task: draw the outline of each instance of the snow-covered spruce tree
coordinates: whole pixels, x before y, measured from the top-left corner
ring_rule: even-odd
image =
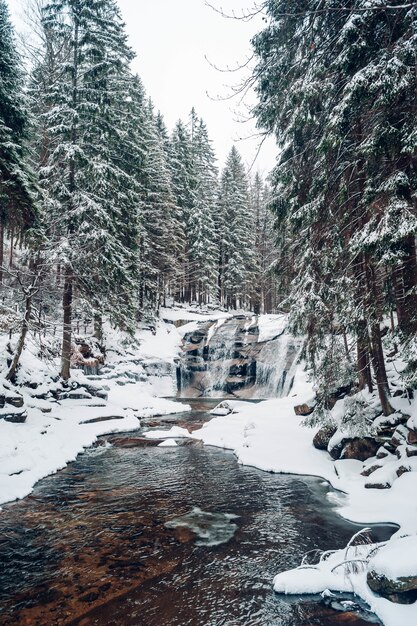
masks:
[[[188,247],[188,261],[191,269],[193,289],[192,298],[200,303],[205,303],[217,300],[217,262],[218,258],[217,237],[215,226],[215,210],[217,199],[218,172],[215,164],[216,160],[215,154],[210,141],[205,123],[196,117],[193,109],[191,115],[192,131],[191,135],[193,166],[196,183],[194,204],[191,208],[189,215],[187,231]]]
[[[16,45],[7,7],[5,0],[0,0],[0,282],[3,278],[4,250],[4,229],[15,230],[19,235],[26,229],[34,225],[37,217],[37,198],[36,179],[30,166],[28,150],[29,122],[27,101],[23,91],[23,80],[19,57],[16,52]]]
[[[249,194],[250,200],[250,210],[254,217],[255,251],[255,262],[256,282],[253,297],[253,308],[255,312],[270,312],[276,308],[276,280],[273,269],[276,263],[277,256],[273,224],[273,218],[271,210],[271,193],[268,185],[264,182],[258,171],[250,182]]]
[[[380,3],[353,1],[339,4],[295,1],[291,2],[266,2],[270,26],[255,38],[254,45],[259,58],[257,73],[260,102],[256,110],[260,124],[275,133],[282,149],[275,180],[278,214],[291,249],[291,256],[298,269],[290,291],[293,319],[301,332],[307,332],[309,354],[313,361],[325,347],[322,340],[337,327],[357,337],[357,372],[360,383],[373,387],[368,367],[371,360],[382,407],[386,415],[391,411],[380,329],[382,319],[393,299],[387,292],[387,275],[392,277],[400,326],[409,333],[414,333],[412,315],[416,275],[414,242],[415,178],[415,7],[400,6],[393,10],[381,7]],[[400,288],[394,284],[399,272]]]
[[[250,210],[249,201],[248,181],[242,160],[235,146],[233,146],[228,156],[220,181],[217,218],[216,226],[219,234],[219,282],[221,303],[228,308],[250,307],[252,297],[255,272],[254,233],[254,222],[253,215]]]
[[[193,297],[193,266],[190,260],[188,230],[193,209],[196,203],[197,176],[194,164],[193,148],[191,134],[184,123],[180,119],[175,126],[171,138],[169,152],[173,188],[177,204],[181,211],[181,218],[185,234],[185,254],[183,268],[183,283],[179,295],[180,299],[185,302],[191,302]]]
[[[176,292],[180,283],[184,253],[184,238],[183,225],[180,219],[181,210],[177,205],[171,182],[171,172],[169,168],[160,118],[154,116],[152,104],[147,104],[147,137],[145,163],[142,174],[141,230],[140,235],[140,307],[151,316],[155,314],[159,306],[164,303],[167,296]]]
[[[69,52],[54,70],[54,80],[46,85],[39,83],[40,94],[46,106],[43,112],[43,125],[48,141],[41,172],[44,186],[49,196],[50,220],[56,239],[57,258],[64,269],[64,290],[63,299],[64,321],[61,376],[69,379],[72,330],[72,310],[74,289],[88,300],[93,311],[99,315],[107,313],[118,326],[128,327],[134,317],[137,286],[137,254],[135,249],[137,240],[139,193],[138,181],[130,168],[132,144],[128,136],[133,124],[131,106],[131,75],[128,67],[133,55],[126,42],[126,37],[118,8],[114,0],[50,0],[43,10],[43,28],[59,48]],[[46,45],[44,62],[47,66],[50,49]]]

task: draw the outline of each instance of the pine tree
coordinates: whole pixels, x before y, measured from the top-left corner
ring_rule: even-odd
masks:
[[[146,159],[143,175],[143,196],[141,212],[140,263],[141,270],[140,287],[140,295],[141,305],[149,310],[151,315],[157,311],[160,304],[163,304],[167,296],[177,291],[182,272],[182,263],[184,256],[184,237],[183,226],[180,219],[181,210],[177,205],[172,186],[171,176],[164,144],[164,137],[161,131],[161,118],[155,117],[151,102],[147,108],[148,131],[148,137],[146,145]]]
[[[390,414],[389,391],[382,346],[381,323],[393,300],[396,304],[400,328],[407,336],[415,333],[415,291],[417,275],[415,248],[416,221],[413,194],[415,187],[415,91],[416,7],[400,6],[391,11],[377,4],[356,0],[339,7],[331,3],[305,2],[296,0],[289,5],[285,2],[266,2],[271,25],[254,39],[254,44],[259,60],[257,70],[260,101],[256,109],[259,123],[275,134],[281,147],[281,154],[275,173],[276,213],[290,253],[286,255],[296,267],[289,293],[294,329],[307,334],[309,360],[318,368],[330,346],[329,336],[346,331],[357,337],[357,374],[360,386],[373,384],[368,365],[372,362],[383,413]]]
[[[23,92],[23,80],[19,59],[16,52],[16,45],[7,7],[5,0],[0,0],[0,208],[0,266],[3,267],[3,245],[5,228],[21,231],[35,224],[37,216],[37,192],[35,178],[30,166],[28,152],[29,120],[26,97]],[[0,272],[1,278],[4,273]]]
[[[43,23],[46,35],[51,33],[70,54],[56,69],[60,79],[48,84],[45,100],[44,124],[52,149],[48,150],[46,165],[42,170],[44,185],[48,190],[53,211],[52,220],[58,240],[58,256],[65,273],[63,302],[64,326],[61,375],[65,380],[70,376],[71,330],[74,286],[87,298],[96,315],[108,314],[120,326],[129,327],[135,308],[137,257],[135,250],[137,242],[139,191],[138,182],[130,170],[128,148],[133,146],[128,140],[133,123],[131,116],[131,75],[128,67],[133,55],[126,42],[126,37],[118,8],[113,0],[53,0],[45,6]],[[48,47],[44,52],[47,59],[49,52]]]
[[[273,217],[271,209],[271,193],[269,188],[262,179],[258,171],[251,182],[249,192],[250,208],[254,221],[254,246],[256,279],[253,291],[253,308],[255,312],[260,313],[270,312],[276,308],[276,280],[273,269],[275,265],[277,256],[273,224]]]
[[[221,302],[229,308],[249,307],[252,291],[255,268],[254,241],[254,222],[249,205],[248,181],[243,163],[237,150],[234,145],[229,154],[220,180],[218,221],[217,226],[219,233],[219,266]]]
[[[189,263],[193,270],[194,298],[201,303],[216,300],[217,296],[217,263],[218,253],[215,226],[215,210],[217,199],[217,178],[216,157],[210,141],[205,123],[200,119],[194,118],[193,123],[192,143],[193,165],[196,183],[194,204],[190,211],[187,231]]]
[[[180,119],[176,125],[171,137],[170,148],[170,167],[172,175],[172,181],[176,202],[181,212],[181,218],[186,236],[186,241],[182,289],[181,290],[181,297],[183,301],[188,302],[192,301],[193,283],[193,267],[190,262],[189,253],[188,229],[193,208],[196,202],[196,188],[197,184],[196,175],[193,163],[193,153],[191,137],[186,127]]]

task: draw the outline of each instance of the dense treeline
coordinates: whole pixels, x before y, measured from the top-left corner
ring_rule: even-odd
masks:
[[[129,66],[134,56],[129,46],[116,0],[46,0],[34,3],[38,47],[32,56],[30,75],[23,77],[5,0],[0,0],[0,182],[1,204],[0,263],[6,304],[15,302],[19,288],[24,301],[24,319],[16,352],[8,376],[13,379],[27,332],[36,317],[38,325],[62,303],[63,320],[61,377],[69,379],[74,327],[85,317],[93,319],[98,341],[101,337],[104,318],[117,327],[132,332],[138,320],[151,318],[168,299],[264,311],[276,307],[275,282],[270,270],[274,263],[272,218],[268,209],[270,191],[258,174],[253,180],[248,175],[238,151],[233,146],[221,175],[205,124],[194,111],[169,134],[160,113],[156,113],[138,76],[133,75]],[[5,246],[12,254],[18,240],[20,247],[18,267],[13,271],[13,261],[5,262]]]
[[[417,3],[381,2],[377,0],[347,0],[341,3],[330,0],[269,0],[264,4],[270,24],[253,41],[258,61],[255,73],[259,100],[256,110],[259,124],[275,135],[281,149],[274,175],[274,209],[278,225],[279,247],[280,288],[286,293],[294,331],[307,335],[306,355],[314,373],[323,400],[338,387],[353,385],[358,389],[377,390],[385,416],[392,412],[382,339],[407,365],[403,375],[408,386],[416,386],[417,275],[416,254],[417,212]],[[367,413],[362,405],[359,410],[363,418]]]

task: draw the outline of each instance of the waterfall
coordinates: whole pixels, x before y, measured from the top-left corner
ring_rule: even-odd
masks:
[[[256,368],[256,388],[253,397],[260,398],[264,398],[283,397],[289,395],[293,384],[296,369],[299,359],[302,347],[302,340],[296,339],[289,334],[283,333],[278,337],[263,344],[259,351]]]
[[[207,371],[207,375],[205,380],[207,396],[215,397],[219,395],[218,391],[225,391],[227,386],[227,379],[229,376],[235,354],[236,334],[238,330],[237,319],[233,318],[223,323],[219,329],[214,332],[212,339],[208,341],[206,351]]]
[[[184,336],[182,357],[177,370],[178,391],[181,397],[220,397],[263,398],[282,397],[290,393],[302,345],[301,341],[285,333],[285,319],[282,323],[283,316],[277,316],[277,335],[259,341],[258,317],[247,315],[236,316],[212,322],[205,322]]]

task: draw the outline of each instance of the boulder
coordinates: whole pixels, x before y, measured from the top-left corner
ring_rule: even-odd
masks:
[[[314,409],[315,409],[316,403],[315,401],[310,401],[312,402],[307,402],[300,405],[298,405],[294,406],[294,411],[296,415],[301,416],[307,416],[313,413]]]
[[[364,487],[367,489],[390,489],[392,485],[388,482],[379,482],[377,481],[373,482],[369,481],[365,483]]]
[[[328,451],[334,460],[341,459],[354,459],[364,461],[376,455],[381,445],[374,439],[370,437],[359,438],[358,436],[354,438],[345,438],[338,444]]]
[[[407,457],[412,457],[417,456],[417,446],[412,446],[408,445],[410,446],[406,446],[406,453]]]
[[[17,408],[21,408],[24,404],[24,400],[22,396],[17,394],[13,395],[12,394],[8,394],[5,398],[5,402]]]
[[[371,590],[381,596],[385,597],[391,601],[402,604],[411,604],[417,600],[417,574],[413,576],[405,576],[394,579],[391,579],[380,573],[370,570],[367,575],[367,583]]]
[[[6,412],[2,414],[0,414],[0,419],[3,419],[8,422],[13,423],[23,423],[26,421],[27,417],[27,413],[25,409],[24,409],[13,411],[11,409]]]
[[[376,464],[366,467],[361,473],[361,475],[367,477],[371,475],[374,472],[382,467],[381,465]]]
[[[410,431],[409,430],[405,425],[399,425],[395,430],[392,436],[391,440],[391,444],[396,448],[406,442]],[[408,442],[411,443],[413,442]]]
[[[417,444],[417,431],[415,430],[409,430],[408,434],[407,435],[407,442],[412,445]]]
[[[320,450],[327,450],[331,437],[334,435],[337,429],[335,426],[327,425],[329,426],[323,426],[316,434],[313,439],[313,443],[314,447]]]

